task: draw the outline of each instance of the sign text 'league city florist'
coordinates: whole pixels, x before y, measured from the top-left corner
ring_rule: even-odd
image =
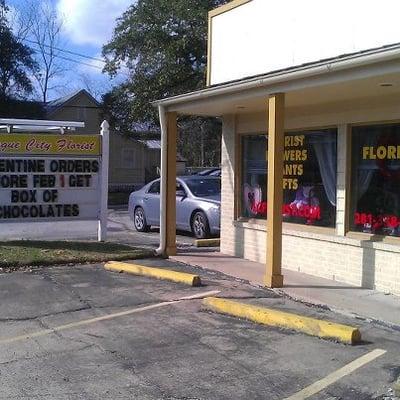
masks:
[[[94,220],[99,220],[101,201],[101,135],[11,134],[0,134],[0,222],[44,221],[55,220],[71,220],[75,219]]]

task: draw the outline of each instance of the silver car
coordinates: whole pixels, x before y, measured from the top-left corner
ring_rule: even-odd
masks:
[[[220,228],[220,203],[221,197],[220,178],[208,176],[194,176],[186,176],[177,178],[176,185],[176,223],[177,229],[185,231],[191,231],[196,238],[205,238],[219,234]],[[149,230],[151,226],[159,226],[160,216],[160,178],[144,186],[142,189],[131,193],[129,200],[129,214],[134,223],[135,229],[140,232],[144,232]]]

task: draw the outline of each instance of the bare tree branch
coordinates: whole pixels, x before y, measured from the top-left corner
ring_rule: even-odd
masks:
[[[80,79],[80,83],[92,96],[98,100],[100,100],[104,94],[110,91],[112,87],[111,82],[105,82],[104,80],[102,81],[98,79],[93,78],[90,74],[84,73],[79,74]]]
[[[59,76],[62,76],[67,70],[64,64],[60,60],[61,52],[59,49],[63,47],[62,38],[63,22],[59,17],[53,4],[48,0],[39,3],[34,0],[27,0],[23,8],[20,12],[18,28],[17,29],[20,40],[26,41],[34,51],[39,68],[33,74],[42,98],[43,103],[47,101],[49,91],[56,89],[60,85],[54,84]]]

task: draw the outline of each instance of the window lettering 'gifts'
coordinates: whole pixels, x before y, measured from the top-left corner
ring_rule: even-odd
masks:
[[[285,135],[285,141],[282,189],[283,187],[283,204],[282,213],[284,221],[293,223],[333,227],[335,223],[336,209],[336,163],[337,153],[336,148],[337,136],[335,128],[325,130]],[[242,141],[243,154],[242,177],[242,217],[249,218],[267,218],[267,162],[266,158],[267,148],[267,137],[263,135],[250,135],[244,137]]]

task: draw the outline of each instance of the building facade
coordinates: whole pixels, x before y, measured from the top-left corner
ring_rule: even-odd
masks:
[[[376,26],[376,35],[370,35],[365,21],[380,20],[380,14],[387,14],[386,3],[399,7],[392,2],[384,0],[378,9],[369,1],[363,4],[362,16],[337,22],[337,36],[325,27],[332,16],[347,15],[342,1],[321,4],[313,1],[315,13],[311,14],[309,7],[289,9],[287,0],[274,4],[273,11],[264,0],[235,0],[210,13],[208,87],[200,91],[162,100],[158,103],[161,114],[165,116],[164,134],[167,141],[174,141],[177,115],[217,116],[223,120],[222,156],[221,252],[266,264],[266,286],[278,287],[283,285],[282,267],[359,286],[400,295],[400,44],[400,35],[381,23]],[[168,183],[171,171],[166,170],[165,207],[174,207]],[[165,242],[166,252],[173,251],[172,228],[168,225]],[[319,31],[310,31],[308,21],[311,17],[318,22]],[[260,21],[265,18],[265,27]]]

